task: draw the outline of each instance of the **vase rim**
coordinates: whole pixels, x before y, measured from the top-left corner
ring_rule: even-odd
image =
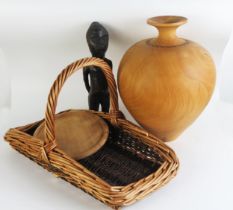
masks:
[[[185,17],[181,16],[169,15],[165,15],[167,16],[157,16],[149,18],[147,21],[148,24],[158,27],[166,27],[175,26],[179,26],[186,23],[189,20]]]

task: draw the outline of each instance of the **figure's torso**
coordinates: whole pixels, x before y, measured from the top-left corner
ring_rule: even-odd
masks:
[[[109,91],[108,90],[108,88],[107,81],[103,72],[101,69],[101,68],[94,66],[91,66],[84,68],[89,70],[90,78],[90,92],[94,93],[95,92]],[[112,67],[112,62],[106,58],[103,58],[104,61],[109,64],[110,67]]]

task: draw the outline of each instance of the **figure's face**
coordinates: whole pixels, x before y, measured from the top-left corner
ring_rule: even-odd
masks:
[[[106,51],[108,47],[108,38],[109,40],[108,34],[105,28],[103,28],[103,26],[98,23],[96,23],[94,22],[90,27],[88,30],[87,35],[87,40],[90,50],[94,56],[100,57],[104,57]]]

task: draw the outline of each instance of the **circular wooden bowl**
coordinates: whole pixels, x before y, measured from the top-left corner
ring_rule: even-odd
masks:
[[[103,119],[96,115],[88,111],[78,110],[70,110],[72,111],[61,113],[56,115],[55,122],[55,127],[56,141],[58,145],[58,148],[62,149],[65,153],[74,159],[78,160],[86,157],[94,153],[100,149],[104,145],[107,140],[109,132],[108,126]],[[40,139],[44,140],[45,138],[44,133],[45,135],[45,121],[35,130],[34,136]]]

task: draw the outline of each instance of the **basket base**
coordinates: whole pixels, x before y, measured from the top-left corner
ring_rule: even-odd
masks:
[[[143,143],[140,139],[127,132],[120,128],[112,126],[108,121],[104,119],[109,127],[109,134],[108,139],[105,145],[98,151],[92,155],[86,158],[77,161],[93,173],[105,181],[112,186],[125,186],[132,183],[137,181],[157,171],[164,162],[163,158],[152,148]],[[33,127],[26,131],[27,134],[33,135],[38,125]]]
[[[118,128],[114,128],[110,126],[110,130],[109,137],[107,142],[99,151],[92,155],[86,158],[78,161],[88,169],[108,183],[113,186],[125,186],[132,183],[137,181],[149,175],[157,170],[161,165],[163,161],[159,155],[155,153],[152,149],[144,144],[138,139],[127,133]],[[143,155],[142,150],[144,153]]]

